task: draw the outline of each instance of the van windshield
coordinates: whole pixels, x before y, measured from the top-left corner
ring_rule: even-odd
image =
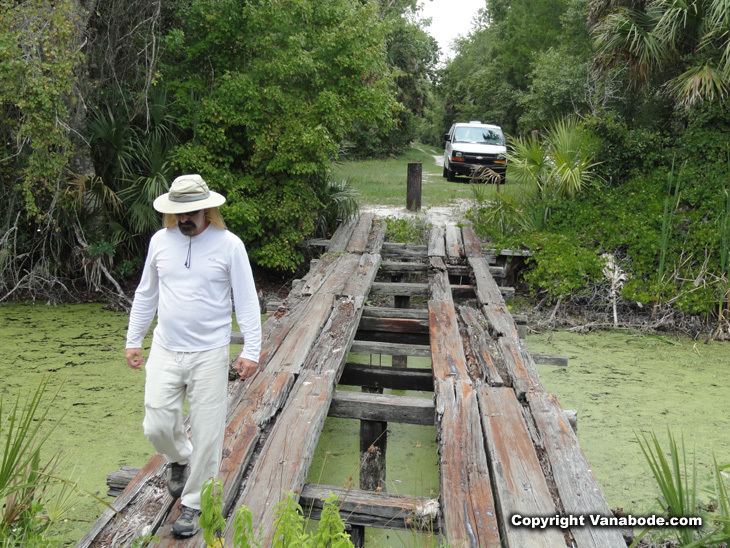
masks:
[[[500,145],[504,145],[504,138],[502,132],[498,129],[479,127],[456,127],[454,131],[452,142],[461,142],[479,144]]]

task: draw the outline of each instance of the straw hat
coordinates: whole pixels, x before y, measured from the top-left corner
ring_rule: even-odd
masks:
[[[226,199],[220,194],[209,189],[206,183],[199,174],[186,174],[176,178],[170,186],[170,191],[156,198],[153,203],[154,209],[161,213],[172,214],[177,214],[209,208],[217,207],[225,203]]]

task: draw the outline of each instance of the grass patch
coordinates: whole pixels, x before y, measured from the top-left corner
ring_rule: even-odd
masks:
[[[473,198],[471,187],[466,178],[461,178],[459,182],[448,182],[442,176],[442,167],[436,164],[434,156],[441,156],[444,150],[416,142],[403,154],[394,158],[388,158],[338,162],[333,169],[334,180],[347,179],[357,192],[360,205],[389,205],[406,207],[407,166],[408,162],[422,162],[422,208],[450,205],[458,200],[469,200]],[[496,192],[494,185],[486,185],[490,194]],[[511,186],[508,175],[508,184],[501,189]],[[511,187],[507,191],[514,191]]]

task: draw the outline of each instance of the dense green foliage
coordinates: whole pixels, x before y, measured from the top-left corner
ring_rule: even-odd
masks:
[[[388,69],[383,50],[385,29],[378,21],[374,5],[345,2],[253,2],[241,8],[238,3],[197,0],[178,12],[179,25],[165,36],[166,52],[161,69],[173,98],[173,115],[192,137],[173,151],[171,160],[180,172],[199,172],[229,199],[223,210],[230,227],[250,245],[250,256],[260,265],[275,268],[294,269],[303,258],[294,246],[315,229],[316,213],[323,206],[319,199],[326,181],[323,175],[348,131],[360,120],[387,127],[395,104],[389,90]]]
[[[348,155],[362,158],[366,157],[391,155],[402,151],[415,138],[419,123],[427,108],[437,60],[438,46],[434,38],[422,29],[422,22],[417,16],[415,0],[380,0],[380,16],[384,25],[388,64],[393,72],[395,93],[398,102],[394,107],[395,124],[389,126],[365,121],[358,124],[355,130],[349,136],[345,151]]]
[[[182,171],[196,171],[229,199],[223,211],[230,227],[244,239],[254,262],[266,267],[293,271],[302,259],[295,245],[310,233],[325,233],[355,210],[354,194],[341,182],[333,183],[329,174],[332,161],[358,137],[366,139],[357,149],[366,154],[396,151],[411,139],[427,95],[436,52],[435,41],[420,28],[414,1],[230,0],[219,2],[192,0],[178,3],[111,0],[89,10],[78,0],[3,2],[0,11],[0,198],[3,202],[0,266],[0,298],[76,296],[76,290],[100,290],[115,284],[138,273],[149,236],[161,223],[150,202]]]
[[[533,184],[533,191],[520,196],[501,195],[495,200],[477,200],[470,216],[482,233],[514,245],[528,245],[535,251],[526,280],[553,299],[581,293],[603,283],[600,254],[612,253],[629,276],[621,291],[624,299],[642,304],[668,304],[690,313],[722,312],[727,307],[730,150],[727,144],[730,114],[727,102],[730,46],[726,3],[719,1],[673,2],[489,1],[483,14],[483,23],[461,42],[455,60],[443,71],[439,89],[447,105],[438,130],[442,131],[453,121],[474,117],[497,122],[510,131],[509,180]],[[577,113],[583,133],[591,136],[584,147],[567,147],[576,152],[567,163],[544,143],[554,140],[559,120],[568,113]],[[539,17],[549,5],[556,16]],[[590,175],[581,186],[575,184],[587,170]],[[541,135],[518,136],[536,128]],[[516,39],[532,46],[525,49]]]

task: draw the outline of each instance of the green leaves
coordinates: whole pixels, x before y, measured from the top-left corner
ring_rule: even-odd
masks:
[[[560,197],[572,197],[579,193],[584,187],[594,181],[593,168],[597,165],[593,162],[591,146],[592,136],[573,119],[568,118],[556,121],[541,142],[533,135],[526,138],[513,138],[508,149],[508,168],[510,175],[518,182],[534,185],[541,195],[556,195]]]
[[[332,205],[336,217],[352,204],[343,191],[329,192],[322,183],[333,159],[338,155],[341,140],[358,124],[365,123],[386,127],[392,122],[395,102],[391,86],[392,80],[385,56],[385,30],[373,3],[311,0],[265,0],[243,4],[230,1],[195,0],[178,13],[179,28],[167,37],[167,43],[176,46],[163,55],[162,70],[167,87],[174,96],[176,115],[190,139],[173,153],[177,170],[200,172],[216,191],[222,184],[229,200],[224,210],[228,227],[243,238],[255,263],[271,268],[294,271],[302,257],[295,244],[314,232],[317,222],[333,214],[324,210]]]

